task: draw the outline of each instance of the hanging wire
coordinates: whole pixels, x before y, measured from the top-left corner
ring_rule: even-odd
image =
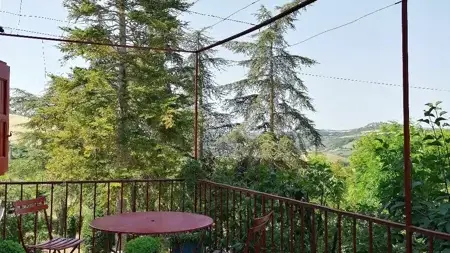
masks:
[[[343,81],[363,83],[380,85],[385,86],[398,87],[402,87],[402,85],[398,84],[384,82],[378,81],[361,80],[357,79],[342,77],[330,76],[315,74],[301,72],[298,74],[303,75],[310,76],[314,77],[330,79]],[[410,88],[417,89],[433,91],[446,92],[450,92],[450,90],[446,89],[442,89],[429,87],[419,86],[410,86]]]
[[[191,14],[194,14],[209,17],[220,19],[225,21],[229,21],[239,23],[251,25],[255,25],[255,24],[250,22],[239,20],[227,18],[222,17],[211,14],[202,13],[194,11],[192,11],[188,10],[187,12]]]
[[[242,11],[259,2],[260,2],[260,0],[256,0],[232,13],[226,17],[219,21],[213,24],[202,29],[202,30],[206,30],[212,28],[217,25],[225,21],[234,15]]]
[[[44,40],[41,40],[42,48],[43,65],[44,71],[44,80],[47,80],[48,75],[46,61],[45,48],[45,44]]]
[[[319,33],[309,37],[301,41],[289,45],[288,47],[292,47],[301,44],[310,40],[317,37],[330,32],[347,26],[357,22],[365,18],[370,16],[387,9],[397,5],[401,3],[403,1],[399,1],[394,3],[383,7],[378,9],[359,17],[358,18],[344,24],[331,28]]]
[[[2,24],[2,15],[0,15],[0,33],[4,32],[4,30]],[[3,0],[0,0],[0,12],[2,11],[3,5]]]

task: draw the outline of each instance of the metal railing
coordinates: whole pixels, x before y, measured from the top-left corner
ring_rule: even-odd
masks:
[[[265,252],[309,252],[405,252],[405,233],[408,228],[413,234],[414,250],[418,252],[444,252],[450,248],[450,235],[417,227],[408,227],[404,224],[340,210],[248,189],[203,180],[194,185],[179,179],[151,179],[147,180],[123,180],[28,182],[0,182],[0,198],[7,209],[0,223],[0,239],[10,239],[17,240],[17,221],[11,211],[12,202],[44,195],[47,199],[51,219],[50,226],[55,236],[74,237],[85,239],[85,252],[90,252],[92,239],[105,242],[99,246],[110,249],[115,239],[102,238],[101,233],[93,235],[87,224],[96,217],[123,212],[150,211],[178,211],[195,212],[207,215],[214,219],[214,227],[208,241],[208,249],[237,250],[243,246],[252,219],[274,211],[274,215],[264,236]],[[47,239],[42,225],[36,217],[31,217],[25,221],[30,243]]]
[[[39,182],[0,182],[0,198],[4,204],[6,211],[0,225],[0,239],[7,239],[18,240],[17,227],[17,220],[12,211],[12,202],[19,200],[30,199],[40,196],[46,196],[49,208],[50,226],[54,236],[71,237],[86,239],[86,244],[90,244],[93,237],[102,237],[102,235],[92,235],[92,231],[89,227],[90,221],[97,217],[117,213],[143,211],[193,211],[194,201],[194,189],[188,189],[184,180],[176,179],[144,179],[142,180],[109,180],[75,181],[63,182],[59,181]],[[29,217],[24,222],[25,229],[28,233],[28,242],[33,243],[48,239],[45,233],[41,233],[43,225],[37,215],[33,217]],[[111,248],[115,240],[108,237],[107,247]]]
[[[367,252],[371,253],[386,252],[406,252],[406,240],[405,235],[407,228],[413,233],[413,247],[416,252],[447,252],[450,248],[450,234],[414,227],[408,227],[404,224],[355,213],[348,212],[314,204],[252,190],[208,181],[200,181],[197,188],[198,202],[197,212],[212,216],[216,225],[212,235],[214,247],[227,250],[245,241],[246,232],[252,218],[264,215],[271,211],[275,212],[273,218],[264,237],[267,252],[300,252],[304,253],[309,252]]]

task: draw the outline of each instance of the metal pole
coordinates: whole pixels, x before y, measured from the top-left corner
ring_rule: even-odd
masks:
[[[194,110],[194,159],[198,161],[198,85],[199,65],[199,54],[197,51],[195,54],[195,75],[194,79],[195,83],[194,86],[194,95],[195,99]]]
[[[412,225],[412,192],[411,181],[412,175],[410,153],[411,153],[410,140],[409,99],[409,70],[408,47],[408,0],[402,0],[402,40],[403,86],[403,116],[404,138],[404,182],[405,200],[406,244],[406,253],[412,253],[412,232],[410,228]]]

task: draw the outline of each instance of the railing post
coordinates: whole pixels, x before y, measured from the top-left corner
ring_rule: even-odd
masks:
[[[197,189],[198,189],[200,188],[196,185],[200,183],[199,182],[198,180],[194,185],[194,213],[197,213]]]

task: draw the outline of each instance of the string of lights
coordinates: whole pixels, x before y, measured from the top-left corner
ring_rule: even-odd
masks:
[[[45,51],[45,42],[42,40],[41,39],[42,49],[43,64],[44,72],[44,79],[46,80],[48,75],[47,70],[46,58]]]
[[[19,9],[19,17],[17,27],[18,28],[20,27],[21,19],[22,8],[23,4],[23,0],[20,0]]]
[[[204,28],[202,29],[205,30],[212,28],[217,25],[225,21],[236,14],[242,11],[259,2],[261,1],[259,0],[255,0],[249,4],[239,9],[227,16],[221,20],[211,25]]]
[[[298,74],[302,75],[315,77],[320,78],[330,79],[343,81],[352,82],[381,85],[384,86],[398,87],[402,87],[402,85],[393,83],[389,83],[385,82],[377,81],[361,80],[357,79],[342,77],[330,76],[315,74],[301,72]],[[433,91],[446,92],[450,92],[450,90],[429,87],[419,86],[410,86],[410,88],[424,90]]]
[[[402,87],[402,85],[400,84],[391,83],[379,81],[365,80],[343,77],[332,76],[317,74],[307,73],[303,72],[299,72],[300,75],[309,76],[319,78],[338,80],[342,81],[359,83],[372,84],[384,86],[397,87]],[[429,87],[421,86],[410,86],[410,88],[424,90],[432,91],[445,92],[449,92],[450,94],[450,89],[442,89]],[[238,64],[241,62],[237,60],[226,59],[227,62],[232,66],[242,66]]]
[[[56,38],[62,38],[62,36],[60,36],[53,34],[41,32],[30,30],[15,28],[10,27],[6,26],[3,26],[3,28],[10,29],[11,31],[15,31],[29,33],[40,35],[53,37]]]
[[[67,21],[60,19],[44,16],[25,14],[21,14],[3,10],[0,10],[0,13],[2,13],[14,16],[21,17],[29,18],[40,19],[58,22],[63,23],[67,23]],[[249,22],[235,19],[227,18],[207,13],[198,12],[198,11],[187,10],[186,12],[190,13],[191,14],[214,18],[219,19],[225,19],[225,21],[227,21],[245,24],[252,25],[256,25],[253,23]]]
[[[3,10],[0,10],[0,13],[2,13],[14,16],[29,18],[41,19],[53,21],[64,23],[66,21],[59,19],[43,16],[33,15],[17,13],[12,12]]]

